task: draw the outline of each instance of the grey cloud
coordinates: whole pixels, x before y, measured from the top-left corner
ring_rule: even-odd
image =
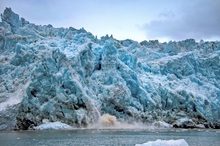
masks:
[[[189,38],[193,38],[197,40],[203,39],[220,38],[220,15],[219,11],[220,5],[220,1],[218,0],[211,0],[213,1],[205,0],[197,0],[193,1],[184,1],[179,9],[179,12],[171,12],[173,11],[164,12],[159,15],[159,19],[151,21],[151,22],[144,25],[143,28],[146,32],[148,38],[154,38],[152,39],[163,38],[168,38],[174,40],[181,40]]]
[[[174,15],[173,11],[169,10],[164,12],[161,12],[159,15],[160,18],[164,18],[175,17],[175,13]]]

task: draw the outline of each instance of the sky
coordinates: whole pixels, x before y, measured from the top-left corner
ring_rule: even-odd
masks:
[[[55,27],[63,27],[67,28],[71,26],[78,29],[83,27],[89,32],[98,37],[105,36],[106,34],[111,35],[118,40],[131,39],[140,42],[146,40],[159,40],[160,42],[169,41],[178,41],[192,38],[197,41],[204,40],[211,41],[220,40],[220,0],[0,0],[0,13],[2,13],[6,7],[11,7],[13,11],[30,22],[40,25],[44,25],[51,24]]]

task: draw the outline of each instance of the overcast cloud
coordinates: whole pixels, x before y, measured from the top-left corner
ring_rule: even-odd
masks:
[[[208,40],[220,39],[220,0],[186,0],[181,2],[177,11],[173,11],[171,10],[162,12],[159,16],[159,17],[152,21],[144,25],[143,28],[146,32],[148,38],[154,38],[152,39],[161,38],[166,38],[174,40],[181,40],[189,38],[193,38],[197,40],[203,39]]]

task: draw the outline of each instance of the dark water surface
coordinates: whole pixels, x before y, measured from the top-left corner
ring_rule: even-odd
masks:
[[[138,143],[146,143],[144,142],[160,139],[164,140],[177,139],[185,139],[190,146],[220,146],[220,130],[185,130],[177,129],[179,130],[163,131],[158,131],[136,130],[62,130],[40,131],[26,131],[0,132],[0,146],[85,146],[83,145],[92,146],[103,146],[108,145],[106,146],[114,145],[118,146],[123,145],[133,146]]]

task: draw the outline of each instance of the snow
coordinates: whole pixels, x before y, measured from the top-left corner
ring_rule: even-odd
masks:
[[[150,141],[146,143],[141,144],[137,144],[134,146],[189,146],[187,142],[183,139],[175,140],[161,140],[159,139],[155,141]]]
[[[73,127],[71,127],[71,126],[64,123],[57,121],[59,122],[50,122],[42,124],[33,128],[36,130],[54,130],[69,129],[73,129]]]

